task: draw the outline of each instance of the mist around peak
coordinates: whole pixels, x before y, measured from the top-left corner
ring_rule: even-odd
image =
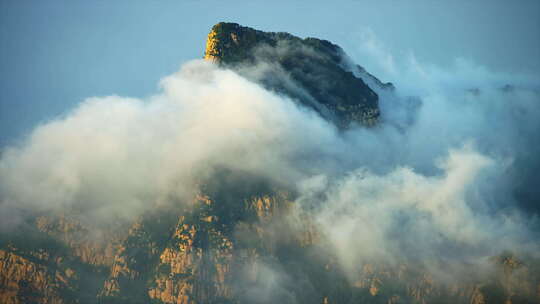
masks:
[[[200,59],[185,63],[178,72],[161,79],[159,93],[145,100],[119,96],[93,97],[85,100],[66,115],[40,125],[19,145],[6,148],[0,158],[0,229],[7,236],[36,214],[63,212],[72,213],[88,223],[109,223],[118,219],[131,220],[162,206],[173,205],[189,206],[205,185],[223,171],[264,180],[271,186],[293,192],[294,212],[285,219],[293,224],[299,216],[309,215],[329,245],[322,253],[330,252],[352,283],[357,279],[356,265],[376,263],[421,265],[435,275],[451,282],[462,278],[470,265],[488,264],[490,258],[506,250],[538,258],[539,247],[538,206],[540,194],[535,182],[540,165],[540,95],[538,78],[520,75],[498,74],[459,58],[450,70],[425,64],[411,57],[408,62],[398,62],[370,41],[361,59],[387,73],[379,78],[394,83],[395,89],[379,87],[346,57],[342,62],[378,93],[381,115],[378,124],[369,128],[358,126],[342,130],[313,110],[280,93],[267,90],[254,79],[245,78],[268,69],[280,70],[267,60],[237,72]],[[261,265],[271,282],[262,283],[267,296],[292,280],[283,265]],[[301,84],[294,83],[284,71],[281,81],[302,90]],[[246,185],[231,183],[229,191],[233,193]],[[282,233],[273,235],[278,242]]]

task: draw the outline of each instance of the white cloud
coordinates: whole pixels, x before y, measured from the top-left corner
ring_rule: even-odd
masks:
[[[299,206],[314,204],[319,227],[329,238],[344,268],[369,258],[423,258],[430,262],[478,259],[509,247],[517,250],[536,249],[530,226],[531,220],[520,209],[531,202],[516,200],[514,192],[531,186],[529,178],[515,178],[529,167],[537,167],[538,136],[540,108],[538,91],[529,88],[536,80],[520,76],[494,74],[467,61],[460,61],[448,70],[424,64],[413,58],[405,64],[384,51],[372,34],[364,44],[370,58],[383,66],[398,88],[392,93],[379,90],[383,122],[377,127],[352,129],[342,133],[312,111],[298,106],[289,99],[272,93],[232,72],[202,61],[192,61],[161,81],[161,92],[145,101],[115,96],[88,99],[66,116],[38,126],[22,146],[7,148],[0,158],[0,219],[11,226],[22,210],[39,211],[76,210],[90,219],[131,218],[143,214],[157,204],[188,203],[202,182],[218,169],[223,168],[262,177],[282,186],[297,187]],[[517,82],[513,90],[501,90],[500,84]]]

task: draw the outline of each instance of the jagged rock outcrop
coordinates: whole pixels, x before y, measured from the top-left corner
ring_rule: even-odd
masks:
[[[73,271],[68,269],[65,272],[59,271],[52,272],[50,268],[40,262],[47,262],[48,257],[44,254],[41,255],[37,254],[33,258],[39,261],[37,262],[17,254],[12,251],[0,250],[0,302],[7,304],[30,303],[49,303],[58,304],[67,302],[60,296],[59,289],[67,287],[69,278],[73,275]]]
[[[352,122],[367,126],[372,126],[377,122],[380,114],[378,104],[378,96],[361,78],[357,77],[346,67],[345,54],[340,47],[328,41],[314,38],[302,39],[287,33],[264,32],[232,23],[218,23],[212,29],[208,36],[204,58],[236,70],[253,80],[257,81],[269,89],[288,96],[298,101],[303,105],[313,109],[325,118],[334,122],[341,128],[349,127]],[[391,84],[384,84],[370,74],[365,72],[383,86],[391,86]]]
[[[2,239],[0,253],[0,303],[90,303],[96,299],[97,283],[104,280],[102,265],[91,265],[81,260],[77,253],[85,251],[84,247],[72,251],[63,241],[37,231],[24,231],[24,239],[15,238],[8,240]]]

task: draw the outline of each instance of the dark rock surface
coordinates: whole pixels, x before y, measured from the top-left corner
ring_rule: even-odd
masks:
[[[328,41],[314,38],[308,38],[302,39],[287,33],[262,32],[248,27],[244,27],[234,23],[219,23],[214,26],[209,34],[204,58],[236,70],[250,79],[263,84],[266,88],[288,96],[313,109],[325,118],[335,122],[338,127],[346,128],[352,123],[368,126],[376,125],[379,115],[378,96],[361,78],[357,78],[345,65],[344,58],[345,54],[340,47]],[[391,84],[384,84],[367,72],[365,73],[382,86],[391,86]]]

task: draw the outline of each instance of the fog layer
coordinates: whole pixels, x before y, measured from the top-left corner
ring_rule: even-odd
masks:
[[[365,59],[382,66],[396,86],[395,90],[384,90],[371,83],[380,96],[381,122],[373,128],[355,127],[341,131],[309,109],[286,97],[269,91],[231,71],[203,61],[192,61],[160,82],[160,93],[146,100],[114,96],[89,98],[65,116],[38,126],[21,145],[7,148],[2,154],[0,162],[0,214],[1,230],[15,229],[26,216],[42,212],[73,212],[93,222],[132,219],[162,204],[189,204],[203,183],[218,170],[226,169],[264,178],[276,185],[291,188],[296,194],[297,213],[310,212],[318,227],[330,242],[344,269],[375,258],[396,261],[402,258],[422,260],[435,266],[444,262],[478,262],[503,250],[538,252],[537,215],[538,190],[533,183],[539,164],[540,104],[537,79],[517,75],[500,75],[460,59],[451,71],[421,64],[412,56],[409,62],[397,63],[380,48],[371,47]],[[348,67],[360,76],[365,77],[353,64]]]

